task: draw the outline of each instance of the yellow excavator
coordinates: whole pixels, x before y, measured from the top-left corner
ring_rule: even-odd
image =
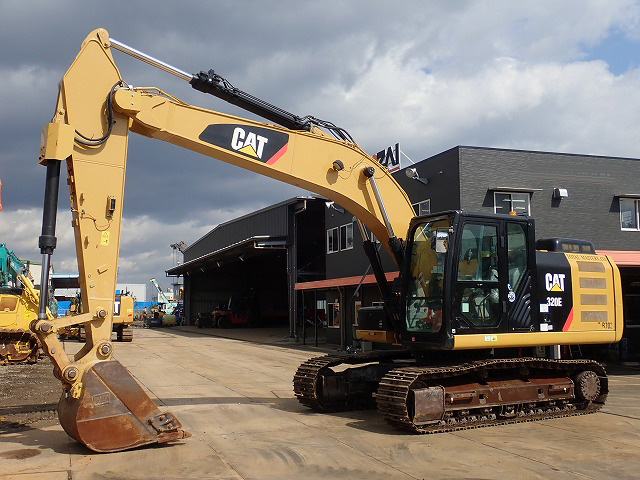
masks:
[[[0,364],[36,363],[40,355],[40,345],[37,337],[29,328],[31,321],[38,319],[39,301],[39,291],[34,287],[27,263],[23,263],[12,250],[8,249],[5,244],[0,243]],[[48,307],[46,311],[48,318],[54,318]],[[54,300],[52,307],[56,304]]]
[[[39,301],[39,292],[25,273],[17,277],[18,285],[12,287],[0,286],[0,364],[11,364],[36,363],[40,355],[40,345],[37,337],[29,328],[32,321],[38,319]],[[47,307],[46,313],[49,320],[54,318]]]
[[[134,306],[135,304],[134,299],[131,295],[117,293],[115,297],[113,318],[112,323],[113,331],[116,335],[116,341],[123,342],[133,342],[133,336]],[[86,339],[84,328],[81,324],[77,326],[68,326],[57,329],[58,337],[62,340],[75,339],[84,343]],[[82,303],[79,295],[72,299],[68,315],[81,314]]]
[[[61,425],[70,436],[94,451],[110,452],[189,437],[173,413],[161,412],[124,367],[113,358],[111,335],[121,225],[128,135],[130,131],[167,142],[328,197],[355,215],[384,300],[384,306],[362,309],[357,338],[391,344],[387,350],[351,355],[330,355],[305,362],[294,375],[294,393],[304,405],[323,411],[375,405],[392,425],[415,432],[428,433],[592,412],[603,406],[608,390],[606,371],[598,362],[582,359],[542,358],[533,354],[536,347],[544,346],[611,343],[620,340],[623,326],[619,272],[611,258],[596,255],[590,242],[562,239],[536,240],[532,218],[453,211],[414,218],[412,203],[392,176],[335,124],[312,117],[298,117],[239,90],[212,70],[192,75],[116,41],[102,28],[90,33],[61,81],[54,118],[44,128],[39,162],[47,167],[42,235],[38,239],[44,262],[42,284],[47,285],[48,265],[56,243],[55,231],[60,167],[66,165],[82,295],[82,314],[53,320],[45,317],[46,294],[41,297],[39,319],[31,325],[51,359],[64,388],[58,411]],[[270,121],[266,124],[192,106],[156,88],[134,87],[124,82],[113,59],[113,50],[122,51],[189,82],[193,88],[216,96]],[[86,332],[86,345],[72,358],[68,358],[54,332],[60,327],[82,323]],[[389,287],[371,233],[398,263],[399,279]]]

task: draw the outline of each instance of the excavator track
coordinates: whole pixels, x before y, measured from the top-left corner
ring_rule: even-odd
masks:
[[[585,360],[556,360],[532,358],[491,359],[422,366],[400,366],[398,362],[412,358],[406,350],[349,355],[330,355],[312,358],[300,365],[294,377],[294,392],[300,403],[317,411],[328,412],[372,407],[376,405],[389,424],[399,429],[421,434],[428,434],[594,413],[604,405],[608,391],[608,382],[604,367],[595,361]],[[349,389],[349,381],[336,384],[326,380],[345,374],[334,371],[334,367],[345,365],[363,368],[366,364],[377,364],[379,376],[376,383],[374,376],[367,380],[377,385],[377,389],[355,389],[355,393]],[[489,403],[473,405],[473,396],[478,397],[478,392],[488,393]],[[345,389],[341,395],[329,392],[329,390]],[[438,406],[430,419],[430,407]],[[492,403],[491,395],[501,400]],[[417,403],[422,410],[416,415]],[[375,397],[375,403],[366,401]]]
[[[31,331],[17,328],[16,329],[0,328],[0,364],[11,364],[36,363],[38,359],[40,351],[40,344],[36,336]]]
[[[592,413],[596,412],[603,406],[608,390],[608,384],[604,367],[595,361],[583,360],[554,360],[531,358],[494,359],[447,366],[431,367],[408,367],[391,370],[381,379],[376,398],[377,406],[389,424],[400,429],[422,434],[439,433],[481,427],[525,422]],[[535,400],[480,406],[454,409],[449,405],[459,400],[470,401],[472,395],[451,393],[444,396],[442,418],[420,423],[416,422],[413,405],[416,387],[427,387],[423,392],[432,393],[428,386],[436,386],[435,393],[441,384],[454,384],[456,377],[475,376],[486,378],[492,374],[514,372],[522,375],[531,371],[539,371],[547,375],[556,374],[575,379],[576,395],[563,395],[558,399],[542,394]],[[584,400],[585,392],[589,390],[582,378],[594,375],[582,372],[595,372],[599,380],[598,392],[592,391],[593,401]],[[553,378],[552,383],[561,380]],[[564,378],[570,383],[570,378]]]
[[[362,404],[361,398],[357,401],[348,397],[340,400],[323,398],[322,389],[322,376],[333,373],[330,368],[341,365],[362,365],[375,362],[391,361],[412,358],[408,351],[387,351],[356,354],[336,355],[329,355],[311,358],[299,366],[293,381],[295,395],[301,404],[318,411],[341,411],[356,408]]]
[[[117,331],[117,335],[116,337],[118,342],[132,342],[133,338],[133,327],[130,325],[124,325]]]

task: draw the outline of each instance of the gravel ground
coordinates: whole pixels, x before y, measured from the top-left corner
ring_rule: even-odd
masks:
[[[53,367],[48,357],[40,357],[38,364],[10,365],[0,365],[0,434],[29,428],[35,424],[42,425],[47,423],[52,424],[57,423],[57,405],[62,390],[59,382],[52,374]]]

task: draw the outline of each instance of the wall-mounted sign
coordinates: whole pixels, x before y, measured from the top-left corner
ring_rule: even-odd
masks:
[[[380,151],[373,157],[390,172],[396,171],[400,169],[400,154],[399,143],[396,144]]]

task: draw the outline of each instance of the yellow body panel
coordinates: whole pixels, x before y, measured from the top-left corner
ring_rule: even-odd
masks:
[[[20,295],[0,293],[0,329],[16,329],[29,330],[30,322],[38,318],[38,305],[31,303],[25,295]]]
[[[132,324],[134,319],[134,301],[133,297],[124,295],[120,297],[120,308],[119,315],[114,315],[113,320],[114,325],[117,324],[123,324],[126,326]]]
[[[0,328],[7,329],[18,329],[29,330],[30,326],[30,322],[38,318],[39,302],[39,292],[35,288],[30,280],[24,275],[20,275],[19,280],[22,287],[22,291],[21,295],[0,293]],[[47,307],[46,311],[48,319],[53,319],[53,316]]]
[[[377,343],[398,344],[398,343],[395,331],[375,330],[356,330],[356,338],[361,341],[365,341]]]
[[[603,256],[579,254],[564,254],[571,267],[571,276],[573,296],[573,305],[571,322],[567,330],[569,332],[585,332],[604,331],[618,333],[614,338],[620,338],[622,331],[622,314],[618,312],[617,306],[621,306],[621,297],[616,297],[615,290],[620,288],[619,272],[617,268],[608,257]]]
[[[511,333],[454,335],[454,350],[497,348],[542,346],[555,345],[584,344],[594,344],[611,343],[615,342],[616,334],[612,331],[603,331],[599,332],[527,332]]]
[[[619,270],[615,264],[609,257],[596,255],[564,253],[571,267],[572,309],[563,331],[500,333],[454,335],[454,350],[461,349],[500,348],[581,344],[602,344],[618,342],[622,336],[624,319],[623,321],[621,282]]]

